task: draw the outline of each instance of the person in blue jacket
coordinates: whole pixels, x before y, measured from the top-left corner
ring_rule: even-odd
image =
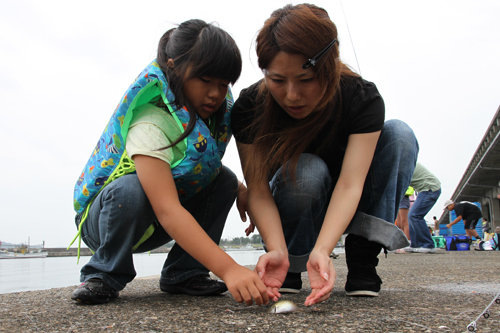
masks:
[[[169,253],[161,272],[160,287],[163,292],[198,296],[217,295],[229,290],[237,302],[267,304],[270,295],[264,284],[256,273],[238,264],[218,246],[228,213],[237,195],[240,213],[245,205],[245,188],[230,169],[222,165],[221,160],[231,135],[230,122],[230,110],[233,102],[229,88],[239,77],[241,70],[241,56],[235,42],[224,30],[200,20],[189,20],[166,32],[159,42],[157,58],[143,70],[127,91],[112,116],[75,186],[74,205],[77,212],[76,221],[80,236],[94,253],[90,260],[81,270],[81,284],[73,293],[72,298],[85,304],[104,303],[118,297],[119,293],[136,275],[133,263],[133,253],[149,251],[165,244],[173,239],[175,244]],[[210,279],[210,270],[224,281]]]

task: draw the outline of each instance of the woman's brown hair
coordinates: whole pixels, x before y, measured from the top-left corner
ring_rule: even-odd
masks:
[[[263,162],[255,171],[255,181],[259,182],[268,176],[269,172],[274,171],[281,165],[286,165],[283,171],[290,170],[293,179],[296,165],[300,156],[319,133],[331,117],[332,112],[336,112],[335,121],[336,126],[340,120],[341,112],[340,77],[359,77],[339,60],[338,42],[315,64],[314,69],[321,86],[325,91],[324,95],[313,112],[306,118],[291,122],[284,127],[278,122],[279,114],[283,112],[278,104],[270,94],[264,81],[260,86],[254,120],[249,127],[250,132],[256,134],[254,142],[258,159]],[[270,18],[266,20],[256,39],[256,48],[259,66],[263,71],[267,68],[276,55],[280,51],[292,54],[301,54],[311,59],[337,38],[337,29],[324,9],[310,4],[288,5],[273,12]],[[328,143],[328,137],[323,141]]]

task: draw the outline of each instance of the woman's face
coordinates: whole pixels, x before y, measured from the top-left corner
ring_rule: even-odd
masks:
[[[271,94],[278,104],[292,117],[296,119],[302,119],[315,111],[325,92],[325,88],[322,88],[313,67],[303,69],[302,66],[308,60],[303,54],[292,54],[279,51],[269,65],[264,71],[266,84]]]

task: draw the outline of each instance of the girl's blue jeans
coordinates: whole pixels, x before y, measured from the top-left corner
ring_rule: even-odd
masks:
[[[395,250],[409,245],[407,238],[401,230],[395,226],[394,222],[396,218],[400,202],[410,184],[418,154],[418,144],[412,129],[402,121],[390,120],[385,122],[377,144],[373,160],[366,179],[357,211],[345,232],[361,236],[378,243],[388,250]],[[302,153],[296,169],[295,182],[287,175],[283,175],[282,168],[278,170],[269,183],[280,214],[283,230],[289,253],[290,265],[289,272],[301,272],[306,270],[306,264],[320,231],[333,190],[333,183],[326,163],[316,155]]]
[[[85,243],[95,252],[88,263],[82,267],[80,280],[83,282],[91,278],[99,278],[103,280],[116,290],[122,290],[128,282],[132,281],[136,274],[134,267],[132,254],[149,251],[159,247],[172,240],[159,223],[136,174],[129,174],[119,178],[108,185],[98,194],[90,208],[88,216],[82,227],[82,237]],[[209,186],[181,205],[191,214],[215,243],[219,243],[227,216],[233,204],[237,194],[238,185],[237,176],[228,168],[224,166],[222,171]],[[208,270],[179,246],[175,244],[169,253],[161,271],[160,283],[174,284],[200,274],[207,274]],[[134,250],[133,248],[141,239],[152,224],[155,229],[151,236]],[[80,221],[77,215],[76,221],[77,227]]]

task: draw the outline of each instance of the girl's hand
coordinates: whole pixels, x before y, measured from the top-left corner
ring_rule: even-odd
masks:
[[[260,257],[256,266],[255,271],[262,280],[262,282],[267,286],[267,294],[273,301],[277,301],[281,294],[279,293],[279,289],[282,285],[285,279],[289,266],[288,253],[284,253],[274,250],[276,251],[271,251],[265,254]]]
[[[266,287],[257,274],[253,271],[245,267],[236,264],[230,267],[224,274],[223,279],[229,291],[237,302],[242,303],[244,302],[248,305],[252,305],[254,300],[257,305],[267,305],[269,301],[268,293]]]
[[[240,216],[241,220],[245,223],[247,219],[246,217],[246,213],[248,210],[247,189],[245,185],[240,181],[237,182],[239,183],[238,190],[236,203]]]
[[[248,227],[245,229],[245,233],[247,237],[252,233],[253,233],[255,229],[255,225],[251,219],[250,218],[250,223]]]
[[[248,211],[247,188],[242,182],[239,182],[237,198],[236,202],[237,208],[239,212],[241,220],[246,223],[247,219],[246,214]],[[255,225],[251,218],[250,219],[250,225],[245,229],[245,233],[247,237],[248,236],[252,233],[253,233],[255,229]]]
[[[312,291],[310,295],[306,298],[305,305],[308,306],[320,303],[328,299],[332,291],[336,277],[336,273],[329,255],[316,250],[313,250],[310,255],[307,265],[307,270]]]
[[[447,224],[446,226],[447,228],[451,228],[451,224]]]

